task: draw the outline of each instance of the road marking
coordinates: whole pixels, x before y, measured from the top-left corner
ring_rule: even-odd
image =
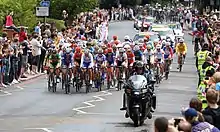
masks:
[[[4,96],[8,96],[13,94],[7,91],[1,90],[0,88],[0,92],[4,93],[4,95],[0,95],[0,97]]]
[[[32,130],[30,129],[35,130],[42,130],[46,132],[52,132],[54,131],[50,130],[52,128],[24,128],[27,130]]]
[[[87,109],[88,108],[95,107],[95,105],[91,103],[94,102],[98,102],[106,100],[103,98],[102,97],[110,95],[111,95],[113,94],[107,91],[100,91],[104,94],[97,95],[92,97],[94,98],[95,98],[95,99],[83,102],[83,104],[86,104],[87,106],[75,108],[71,109],[78,112],[77,113],[85,114],[88,113],[82,110],[83,109]]]
[[[24,90],[24,88],[20,86],[17,86],[18,89],[23,90]]]

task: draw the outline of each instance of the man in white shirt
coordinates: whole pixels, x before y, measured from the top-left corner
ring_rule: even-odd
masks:
[[[42,45],[38,39],[39,39],[39,36],[35,34],[33,37],[33,38],[30,43],[32,47],[32,53],[33,57],[32,61],[33,59],[32,64],[32,70],[36,75],[37,71],[37,68],[39,64],[39,61],[41,53],[41,49]]]

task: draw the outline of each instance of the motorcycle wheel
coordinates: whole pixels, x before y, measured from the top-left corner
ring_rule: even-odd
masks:
[[[136,108],[135,110],[134,108],[133,118],[134,126],[137,127],[139,126],[140,122],[140,113],[138,108]]]

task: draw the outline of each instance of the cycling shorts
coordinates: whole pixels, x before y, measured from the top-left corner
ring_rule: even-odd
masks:
[[[50,63],[50,69],[54,69],[59,68],[59,67],[58,63]]]
[[[83,68],[91,68],[92,66],[91,67],[91,62],[83,62]]]

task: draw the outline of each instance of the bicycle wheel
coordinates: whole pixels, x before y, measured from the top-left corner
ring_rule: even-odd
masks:
[[[50,93],[51,89],[52,77],[51,73],[48,78],[48,90]]]
[[[65,84],[64,82],[65,86],[65,93],[68,94],[69,92],[69,83],[68,72],[66,76],[65,74],[65,80],[64,78],[65,82],[64,80]]]
[[[89,77],[88,70],[87,70],[84,77],[85,77],[86,89],[86,93],[89,93],[90,90],[90,86],[89,82],[90,84]]]
[[[182,70],[182,67],[183,63],[182,65],[183,58],[181,54],[180,59],[179,72],[183,71]]]
[[[56,77],[53,73],[53,82],[52,80],[53,84],[53,92],[56,92],[57,82],[56,81]]]

